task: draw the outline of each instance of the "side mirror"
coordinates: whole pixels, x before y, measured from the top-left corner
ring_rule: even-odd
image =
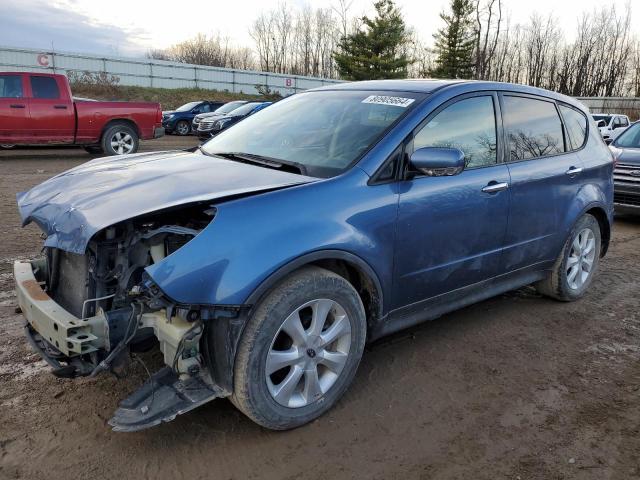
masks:
[[[606,122],[603,120],[599,120],[597,123],[597,127],[599,128],[606,127]]]
[[[451,176],[459,174],[464,170],[465,164],[464,152],[456,148],[423,147],[414,151],[410,158],[411,165],[422,173],[428,176]]]

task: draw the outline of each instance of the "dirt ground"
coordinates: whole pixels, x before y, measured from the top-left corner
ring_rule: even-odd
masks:
[[[527,288],[486,301],[378,342],[367,349],[354,384],[334,409],[308,426],[293,431],[276,433],[261,429],[236,411],[227,400],[217,400],[160,427],[132,434],[113,433],[106,423],[118,402],[145,380],[146,372],[135,362],[123,381],[107,374],[92,381],[55,379],[22,337],[22,316],[15,314],[16,301],[11,275],[12,261],[37,255],[42,241],[35,227],[20,228],[14,194],[91,157],[77,149],[0,151],[0,479],[71,478],[75,479],[132,478],[169,479],[294,479],[358,478],[377,479],[640,479],[640,220],[617,218],[611,248],[587,297],[569,305],[542,298]],[[195,145],[195,139],[168,137],[143,144],[143,151]],[[143,361],[157,362],[153,355]]]

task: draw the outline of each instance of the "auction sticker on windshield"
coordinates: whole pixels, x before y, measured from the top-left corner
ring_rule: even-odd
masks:
[[[390,96],[373,95],[364,99],[361,103],[378,104],[396,106],[405,108],[415,101],[415,99],[402,97]]]

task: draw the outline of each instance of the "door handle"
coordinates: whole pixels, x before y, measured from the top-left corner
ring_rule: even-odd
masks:
[[[509,184],[505,182],[500,183],[496,182],[492,182],[483,188],[482,187],[482,192],[487,193],[496,193],[500,191],[506,190],[509,186]]]
[[[67,106],[65,105],[54,105],[54,109],[67,109]]]
[[[580,174],[583,170],[584,169],[579,167],[575,167],[571,166],[565,173],[567,175],[572,176]]]
[[[10,108],[19,109],[24,109],[25,107],[25,105],[23,104],[10,104]]]

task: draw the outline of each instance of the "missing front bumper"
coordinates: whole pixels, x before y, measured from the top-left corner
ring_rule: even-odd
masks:
[[[58,351],[67,357],[71,357],[90,353],[102,347],[105,340],[96,335],[96,326],[93,319],[79,319],[64,309],[50,297],[41,287],[34,273],[44,269],[44,261],[27,262],[17,261],[14,264],[14,276],[18,303],[29,325],[45,340]]]

